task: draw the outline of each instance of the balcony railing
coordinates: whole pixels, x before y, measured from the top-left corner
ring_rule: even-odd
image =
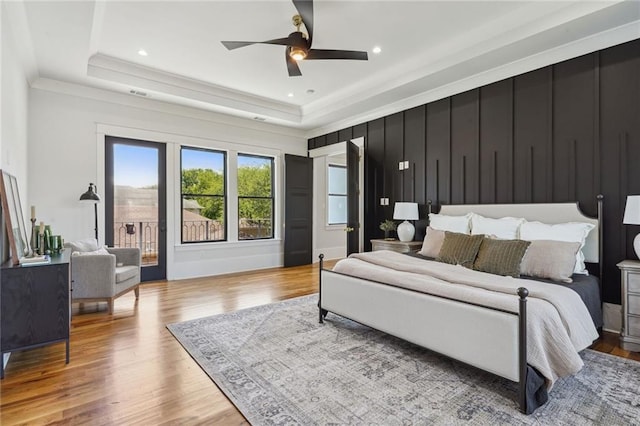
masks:
[[[114,222],[114,247],[136,247],[140,248],[143,265],[151,265],[157,263],[157,257],[158,249],[157,245],[158,237],[158,222],[143,221],[139,222]]]
[[[143,265],[157,264],[158,221],[121,222],[114,222],[114,247],[138,247],[141,251]],[[209,241],[223,240],[225,236],[224,224],[214,220],[200,220],[196,221],[183,221],[182,238],[185,242]],[[271,219],[241,219],[239,225],[239,240],[245,240],[250,239],[269,238],[273,236]]]

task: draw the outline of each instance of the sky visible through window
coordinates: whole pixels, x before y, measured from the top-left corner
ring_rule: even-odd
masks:
[[[143,147],[121,144],[114,144],[114,181],[115,185],[121,185],[130,186],[138,188],[153,186],[158,184],[158,151],[154,148]]]
[[[116,185],[125,185],[139,188],[152,186],[158,184],[158,154],[156,149],[122,144],[114,144],[114,179]],[[223,172],[224,155],[222,153],[193,149],[182,149],[182,169],[211,169],[219,173]],[[238,167],[257,167],[270,165],[271,158],[238,155]]]

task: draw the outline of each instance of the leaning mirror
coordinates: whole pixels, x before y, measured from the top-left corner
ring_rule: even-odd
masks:
[[[12,261],[13,264],[19,264],[20,258],[29,255],[30,252],[27,233],[19,195],[17,181],[15,177],[2,170],[0,177],[0,194],[3,211],[6,213],[3,215],[7,232],[7,236],[9,241]]]

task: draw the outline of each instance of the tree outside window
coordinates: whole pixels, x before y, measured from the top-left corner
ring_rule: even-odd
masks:
[[[274,158],[245,154],[238,154],[238,240],[262,239],[273,238],[274,205],[273,186]]]
[[[181,147],[181,165],[182,243],[196,242],[217,241],[226,241],[226,195],[225,191],[226,171],[226,153],[221,151]]]

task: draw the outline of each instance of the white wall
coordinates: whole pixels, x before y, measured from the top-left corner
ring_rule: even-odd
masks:
[[[278,170],[276,194],[278,198],[277,215],[281,218],[283,199],[282,160],[285,153],[306,156],[307,142],[303,133],[299,131],[203,111],[174,106],[155,101],[77,87],[64,83],[48,82],[45,90],[32,88],[30,94],[29,135],[29,157],[30,193],[29,204],[36,205],[38,221],[42,220],[52,225],[53,232],[62,235],[66,241],[93,236],[93,206],[80,205],[78,198],[90,182],[97,183],[99,192],[104,192],[104,134],[167,143],[167,279],[177,279],[280,266],[283,262],[283,246],[282,239],[181,245],[179,229],[179,145],[183,144],[192,146],[237,149],[252,153],[275,154]],[[104,237],[104,202],[99,209],[100,235]]]
[[[17,179],[24,213],[28,196],[27,145],[28,92],[29,88],[25,71],[19,51],[19,45],[12,30],[8,15],[4,10],[4,5],[0,3],[0,48],[1,52],[0,67],[0,97],[1,101],[0,110],[0,168],[14,175]]]

